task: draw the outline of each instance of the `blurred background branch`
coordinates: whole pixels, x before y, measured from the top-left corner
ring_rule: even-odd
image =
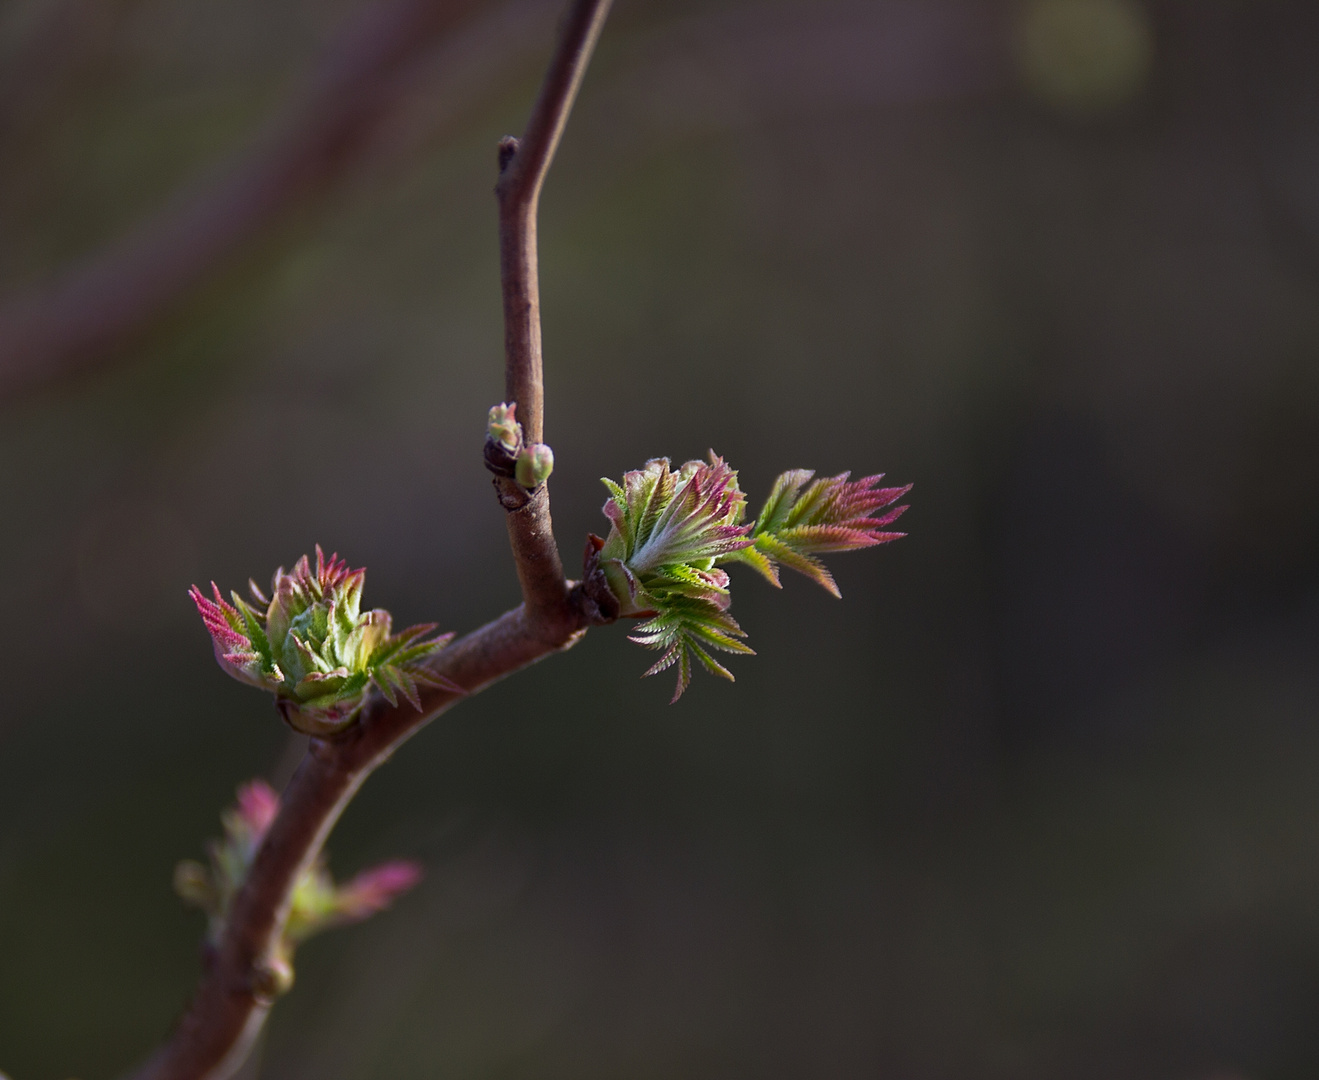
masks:
[[[109,245],[57,271],[51,280],[0,297],[0,401],[113,357],[243,251],[296,211],[305,215],[356,173],[409,158],[500,84],[500,77],[543,40],[555,6],[544,0],[481,5],[480,0],[395,0],[351,15],[310,75],[244,150],[171,195],[161,209]],[[984,10],[966,2],[914,4],[908,1],[881,5],[836,3],[811,11],[793,4],[753,5],[679,21],[658,44],[658,87],[673,79],[670,56],[706,55],[721,84],[720,99],[752,106],[768,91],[776,108],[802,109],[820,98],[903,101],[953,96],[982,90],[1001,79],[1002,33]],[[66,0],[54,5],[1,77],[12,90],[0,112],[0,141],[7,125],[33,124],[113,23],[118,10],[112,0]],[[877,40],[889,55],[860,54],[840,61],[836,51],[865,48]],[[667,103],[657,95],[652,103],[664,113],[686,108],[682,97]]]
[[[381,145],[382,136],[414,88],[419,70],[438,59],[465,66],[465,74],[494,82],[517,57],[519,40],[551,5],[527,0],[498,9],[451,38],[480,5],[476,0],[395,0],[357,12],[327,49],[312,76],[290,96],[290,101],[240,155],[171,198],[167,206],[110,247],[59,273],[52,283],[26,290],[0,303],[0,399],[106,358],[196,288],[228,258],[271,228],[293,209],[313,205]],[[85,0],[70,0],[58,8],[29,51],[35,56],[52,52],[68,65],[76,64],[76,43],[92,34],[69,34],[70,27],[86,31],[105,8]],[[464,102],[429,98],[431,124],[439,126],[462,110]],[[36,59],[14,69],[10,81],[27,83]],[[512,50],[492,41],[494,36],[514,38]]]

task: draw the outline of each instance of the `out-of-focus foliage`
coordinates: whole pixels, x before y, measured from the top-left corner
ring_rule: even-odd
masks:
[[[201,909],[208,917],[207,941],[214,945],[220,939],[234,899],[279,808],[280,798],[264,781],[256,780],[239,787],[236,805],[222,814],[224,837],[208,844],[208,865],[189,860],[179,863],[175,871],[175,891],[188,903]],[[398,859],[367,870],[340,886],[333,883],[323,854],[296,882],[284,935],[273,959],[285,981],[292,978],[291,960],[294,947],[314,934],[334,926],[358,922],[389,907],[395,898],[415,886],[422,876],[417,863]],[[288,981],[276,988],[280,993],[288,988]]]

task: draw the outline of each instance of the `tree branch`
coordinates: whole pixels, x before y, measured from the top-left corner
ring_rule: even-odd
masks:
[[[564,22],[557,47],[522,140],[506,137],[499,146],[500,175],[496,188],[499,210],[501,273],[505,326],[506,402],[516,403],[526,445],[543,442],[544,387],[538,277],[537,222],[539,194],[612,0],[573,0]],[[552,529],[546,485],[542,484],[529,496],[510,478],[495,480],[507,513],[507,524],[527,611],[553,634],[576,620],[577,615],[568,601],[568,588]]]
[[[552,532],[546,487],[542,484],[507,512],[509,532],[525,603],[441,651],[432,664],[444,687],[420,687],[421,710],[375,697],[358,722],[334,739],[314,739],[282,795],[281,805],[234,900],[197,994],[167,1042],[138,1074],[137,1080],[225,1080],[240,1066],[260,1030],[272,1002],[276,956],[297,881],[318,856],[332,828],[365,779],[417,730],[465,697],[551,653],[572,646],[599,613],[565,578]],[[500,202],[509,397],[528,404],[525,423],[529,441],[541,440],[543,390],[537,291],[535,218],[538,194],[610,0],[578,0],[572,6],[521,150],[501,149]]]
[[[505,139],[500,146],[501,171],[496,193],[499,201],[501,262],[505,319],[506,389],[509,403],[516,402],[527,443],[543,441],[543,385],[537,249],[537,212],[540,192],[611,0],[575,0],[564,23],[561,39],[522,140]]]

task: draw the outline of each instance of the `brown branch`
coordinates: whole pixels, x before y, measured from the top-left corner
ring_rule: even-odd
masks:
[[[414,733],[459,700],[559,649],[569,648],[599,616],[593,605],[565,580],[550,525],[547,490],[543,484],[507,514],[511,541],[526,602],[442,651],[432,666],[448,688],[423,687],[420,712],[403,702],[394,707],[375,697],[359,722],[335,739],[314,739],[282,795],[281,806],[230,909],[222,935],[194,999],[168,1041],[138,1074],[137,1080],[224,1080],[238,1069],[256,1038],[272,1003],[276,957],[297,880],[315,861],[336,821],[365,779]],[[535,404],[529,409],[534,441],[540,441],[542,389],[536,275],[535,218],[537,195],[610,0],[578,0],[572,7],[529,127],[523,150],[505,159],[500,185],[502,251],[516,254],[505,262],[505,309],[517,311],[521,335],[508,334],[509,387],[534,386]]]
[[[103,359],[184,296],[220,264],[301,202],[321,195],[357,161],[407,84],[398,73],[423,55],[478,4],[479,0],[396,0],[391,4],[368,5],[331,44],[322,63],[289,105],[235,162],[189,189],[139,231],[100,252],[56,282],[21,293],[0,304],[0,400]]]
[[[522,139],[505,138],[499,146],[500,174],[496,189],[499,207],[501,275],[505,324],[506,399],[516,404],[525,444],[542,443],[544,403],[542,343],[539,307],[537,225],[539,195],[599,33],[612,0],[573,0],[562,28],[559,42]],[[510,478],[495,480],[507,513],[507,524],[526,609],[557,633],[560,627],[571,624],[578,616],[568,600],[568,588],[553,533],[546,486],[542,484],[528,497]]]
[[[527,443],[543,441],[543,386],[537,251],[537,215],[539,194],[611,0],[575,0],[566,18],[560,42],[522,140],[505,140],[500,147],[501,172],[496,191],[499,202],[501,263],[505,319],[506,391],[509,402],[515,402]]]

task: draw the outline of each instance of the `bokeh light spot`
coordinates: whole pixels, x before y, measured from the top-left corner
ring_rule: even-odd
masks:
[[[1134,0],[1034,0],[1022,9],[1016,28],[1015,54],[1019,75],[1030,94],[1052,108],[1072,116],[1085,117],[1101,115],[1120,109],[1137,97],[1146,84],[1153,61],[1154,43],[1152,28],[1145,10]]]

